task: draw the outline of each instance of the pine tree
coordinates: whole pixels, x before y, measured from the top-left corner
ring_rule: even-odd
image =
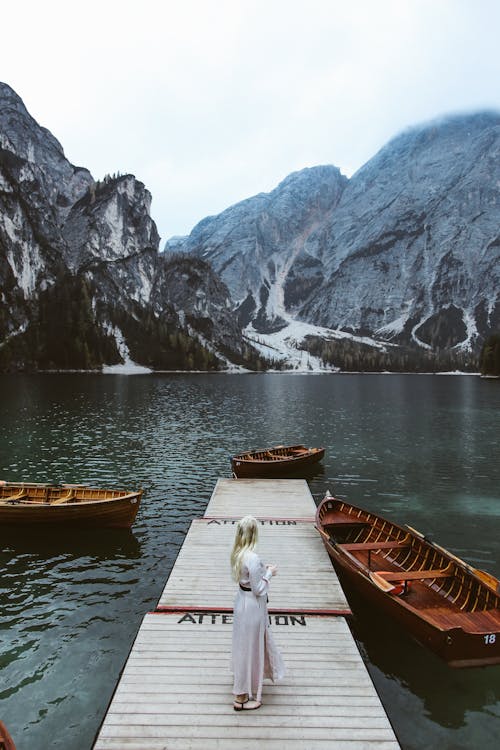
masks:
[[[496,332],[488,337],[484,344],[481,352],[479,365],[481,374],[486,375],[500,376],[500,332]]]

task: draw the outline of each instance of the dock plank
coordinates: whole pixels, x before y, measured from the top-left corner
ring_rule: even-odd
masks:
[[[310,609],[348,609],[348,605],[344,594],[319,534],[311,523],[292,521],[281,524],[263,521],[259,527],[259,541],[257,549],[262,561],[277,564],[279,573],[271,581],[269,607],[293,610]],[[231,579],[229,559],[235,533],[234,524],[222,521],[197,520],[192,523],[159,601],[159,605],[190,607],[208,604],[215,609],[232,607],[237,585]]]
[[[145,616],[94,746],[94,750],[248,750],[310,750],[395,750],[400,747],[344,617],[330,615],[348,611],[348,603],[314,524],[315,504],[305,480],[218,480],[203,519],[193,521],[159,601],[157,611]],[[259,553],[263,561],[278,564],[278,575],[272,579],[270,594],[270,623],[288,669],[280,684],[264,683],[263,706],[256,712],[235,712],[232,707],[232,677],[230,670],[233,601],[237,588],[230,575],[229,557],[234,537],[236,520],[249,513],[259,519]]]
[[[275,637],[282,652],[288,671],[283,681],[276,685],[265,681],[262,708],[255,712],[235,712],[232,708],[232,677],[230,673],[231,625],[220,618],[214,622],[208,618],[193,621],[178,614],[146,615],[141,627],[95,746],[95,750],[122,746],[153,750],[160,746],[157,740],[169,738],[164,747],[203,747],[209,750],[233,743],[233,748],[273,748],[278,737],[288,745],[314,748],[328,745],[357,750],[367,746],[393,750],[398,747],[391,727],[371,682],[344,618],[306,616],[302,625],[273,626]],[[146,681],[136,682],[139,657],[136,648],[156,653],[156,659],[149,660],[145,672]],[[308,658],[304,659],[311,637],[323,644],[320,652],[310,648]],[[338,666],[339,649],[349,653],[349,665]],[[344,675],[346,686],[339,685],[339,675]],[[194,658],[182,660],[189,652]],[[172,653],[178,654],[178,658],[171,660]],[[135,699],[140,692],[142,700]]]
[[[206,510],[205,516],[240,518],[248,514],[258,517],[291,518],[314,518],[316,507],[307,483],[304,479],[233,479],[219,478],[217,482]]]
[[[394,750],[394,741],[355,740],[351,738],[347,744],[336,742],[334,737],[323,740],[315,740],[313,748],[324,748],[324,750],[331,750],[335,745],[339,748],[343,747],[349,750]],[[154,739],[148,739],[147,750],[199,750],[203,750],[207,747],[205,739],[189,738],[188,745],[185,738],[177,739],[169,739],[167,746],[164,739]],[[99,746],[100,750],[145,750],[142,738],[125,738],[104,738]],[[255,750],[256,744],[253,740],[248,741],[242,737],[235,738],[220,738],[216,746],[217,750]],[[304,750],[304,742],[302,738],[288,738],[286,744],[287,750]],[[266,750],[283,750],[283,741],[279,739],[266,739],[265,745],[260,746]]]

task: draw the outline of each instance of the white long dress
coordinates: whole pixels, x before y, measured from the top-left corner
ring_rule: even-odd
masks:
[[[247,552],[244,557],[240,578],[240,584],[252,590],[246,591],[239,588],[235,598],[234,605],[232,648],[232,668],[234,676],[233,694],[237,695],[246,694],[251,698],[260,701],[261,697],[263,678],[269,678],[274,682],[282,678],[285,673],[284,664],[271,632],[267,607],[267,595],[272,574],[263,564],[256,552]]]

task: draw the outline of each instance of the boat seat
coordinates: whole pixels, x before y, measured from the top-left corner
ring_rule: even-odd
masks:
[[[406,571],[402,570],[393,572],[377,571],[377,574],[389,582],[394,581],[408,581],[430,579],[445,577],[452,575],[452,564],[443,569],[434,569],[415,571]]]
[[[62,504],[71,500],[75,498],[75,494],[74,490],[72,490],[65,495],[58,498],[50,503],[52,505],[57,505]]]
[[[354,531],[359,530],[370,527],[372,526],[369,522],[357,521],[343,521],[343,520],[339,522],[336,521],[329,523],[324,524],[324,529],[328,535],[335,537],[335,532],[340,530],[340,529],[348,531],[352,530]]]
[[[408,540],[403,539],[398,541],[386,542],[346,543],[339,543],[339,546],[343,549],[349,551],[369,551],[386,550],[409,547]]]
[[[370,568],[372,559],[372,552],[396,550],[398,552],[404,549],[410,549],[411,545],[409,543],[409,535],[406,537],[400,540],[381,542],[340,543],[339,546],[344,550],[350,552],[357,552],[368,551],[368,568]]]
[[[27,498],[29,493],[22,489],[18,494],[8,497],[0,499],[0,504],[14,504],[23,500]]]

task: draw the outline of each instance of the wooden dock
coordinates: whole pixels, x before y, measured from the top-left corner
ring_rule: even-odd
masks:
[[[219,479],[203,518],[193,521],[154,613],[145,616],[93,749],[154,750],[166,749],[271,750],[285,747],[396,750],[398,743],[345,620],[349,608],[333,568],[313,523],[315,506],[305,480],[243,480]],[[253,514],[260,522],[258,551],[264,561],[278,564],[278,574],[271,582],[269,609],[273,631],[286,663],[287,677],[279,684],[264,683],[262,708],[254,712],[234,712],[232,706],[230,663],[232,614],[235,585],[230,579],[229,560],[236,520],[247,514]]]

